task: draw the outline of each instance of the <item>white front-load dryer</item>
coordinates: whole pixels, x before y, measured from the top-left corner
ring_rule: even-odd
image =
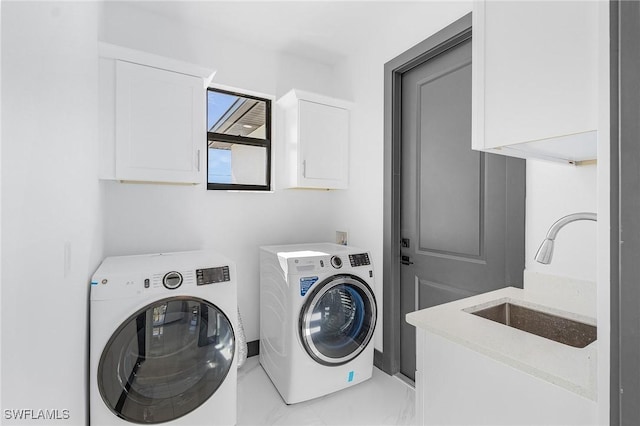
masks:
[[[109,257],[104,260],[92,278],[90,300],[90,419],[92,426],[125,424],[218,425],[233,425],[236,421],[236,339],[237,305],[236,272],[234,263],[210,250],[186,252],[131,256]]]
[[[370,378],[373,370],[373,337],[377,316],[377,306],[373,291],[374,285],[373,269],[368,252],[357,248],[327,243],[261,247],[260,268],[260,362],[287,405],[319,397],[352,386]]]

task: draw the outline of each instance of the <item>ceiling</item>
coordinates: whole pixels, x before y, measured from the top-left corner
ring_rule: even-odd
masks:
[[[471,2],[454,0],[392,1],[210,1],[146,1],[130,2],[134,7],[201,27],[212,28],[237,40],[259,46],[304,57],[308,57],[321,62],[332,64],[356,52],[367,44],[379,42],[400,32],[406,38],[407,33],[416,33],[416,41],[423,40],[426,28],[444,27],[442,13],[450,9],[453,4],[458,9]]]

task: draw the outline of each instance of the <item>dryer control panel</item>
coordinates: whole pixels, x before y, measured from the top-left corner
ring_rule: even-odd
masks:
[[[371,265],[370,264],[370,262],[368,253],[362,253],[358,254],[350,254],[349,257],[350,263],[352,267],[365,266]]]
[[[126,256],[114,256],[105,258],[92,277],[90,297],[92,301],[121,299],[145,296],[164,295],[170,292],[183,294],[190,291],[206,290],[207,284],[224,283],[224,288],[229,284],[235,285],[235,264],[228,259],[210,250],[199,250],[197,251],[179,252]]]
[[[196,277],[198,286],[230,281],[230,277],[229,266],[224,266],[218,267],[204,269],[200,269],[196,270]]]

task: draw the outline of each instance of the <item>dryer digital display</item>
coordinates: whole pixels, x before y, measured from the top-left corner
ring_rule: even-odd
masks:
[[[369,258],[368,253],[362,253],[360,254],[350,254],[349,257],[350,263],[352,267],[370,265],[370,261]]]
[[[230,275],[228,266],[223,266],[214,268],[200,269],[196,270],[197,286],[211,284],[230,281]]]

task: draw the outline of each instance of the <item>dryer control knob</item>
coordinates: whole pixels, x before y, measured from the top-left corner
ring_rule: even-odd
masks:
[[[166,274],[163,279],[163,285],[168,289],[172,290],[177,288],[181,285],[183,281],[183,277],[182,276],[179,272],[173,271]]]
[[[341,268],[343,264],[341,258],[337,256],[333,256],[331,259],[331,263],[333,267],[337,269]]]

